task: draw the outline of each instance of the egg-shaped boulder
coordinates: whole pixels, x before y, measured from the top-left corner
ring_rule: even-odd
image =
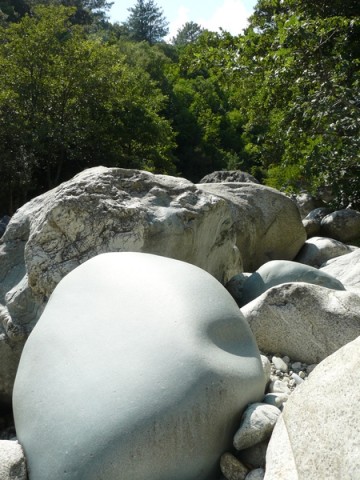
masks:
[[[286,283],[292,283],[303,282],[321,286],[327,288],[337,290],[345,290],[344,285],[334,277],[318,269],[311,266],[296,262],[281,260],[268,261],[246,279],[242,286],[241,298],[237,299],[239,305],[243,306],[250,302],[271,288],[278,285]]]
[[[220,455],[229,448],[239,420],[246,404],[262,399],[265,382],[260,356],[253,335],[232,297],[216,279],[202,269],[180,261],[149,254],[127,253],[104,253],[82,264],[62,279],[54,291],[39,321],[29,337],[22,354],[14,386],[13,403],[17,434],[26,454],[30,480],[209,480],[217,477]]]

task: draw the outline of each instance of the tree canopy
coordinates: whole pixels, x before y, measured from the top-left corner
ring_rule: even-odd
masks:
[[[212,170],[239,169],[248,171],[267,184],[288,192],[306,189],[312,192],[325,185],[331,185],[336,194],[334,205],[360,207],[360,69],[360,8],[357,1],[259,0],[245,32],[237,37],[223,31],[211,33],[192,21],[184,24],[169,43],[164,40],[169,27],[163,12],[153,0],[137,0],[126,22],[112,25],[105,16],[110,4],[107,0],[41,0],[1,0],[0,5],[0,169],[4,187],[0,193],[0,212],[10,213],[23,202],[66,179],[86,167],[102,164],[185,176],[195,182]]]
[[[130,38],[136,41],[146,41],[152,45],[162,40],[168,33],[168,23],[164,16],[162,9],[152,0],[137,0],[136,4],[132,7],[128,9],[130,14],[127,20],[124,24],[128,31]]]

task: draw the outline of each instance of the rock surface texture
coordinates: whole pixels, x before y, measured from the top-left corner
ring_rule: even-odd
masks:
[[[240,183],[244,182],[248,183],[249,182],[259,184],[258,180],[253,176],[249,173],[238,170],[229,170],[224,171],[216,171],[209,174],[202,178],[199,183],[212,183],[233,182]]]
[[[359,411],[360,395],[359,387],[360,379],[360,337],[343,347],[327,358],[314,369],[307,381],[297,388],[287,402],[282,414],[275,427],[267,452],[265,480],[302,480],[337,479],[355,480],[359,478],[360,466],[360,447],[359,443],[360,433]]]
[[[347,290],[350,290],[360,294],[360,248],[358,248],[352,252],[342,256],[330,260],[323,264],[320,270],[339,279],[345,286]]]
[[[339,291],[305,283],[288,283],[271,288],[259,297],[246,305],[241,309],[257,341],[260,350],[266,352],[277,352],[308,364],[316,363],[324,359],[346,344],[358,337],[360,330],[360,297],[353,292],[345,291]]]
[[[25,345],[15,382],[13,403],[17,435],[25,450],[29,467],[30,480],[121,480],[208,480],[219,477],[219,457],[230,445],[243,409],[249,403],[259,401],[264,394],[265,380],[260,355],[250,330],[233,299],[223,286],[209,274],[192,265],[163,257],[138,253],[109,253],[95,257],[74,270],[58,284],[43,314]]]
[[[268,261],[278,259],[293,260],[306,240],[306,234],[297,205],[294,201],[274,189],[260,185],[248,183],[209,183],[196,185],[201,189],[211,194],[216,195],[226,200],[231,207],[237,239],[236,244],[242,255],[244,271],[252,272]]]
[[[0,440],[0,480],[27,480],[27,474],[26,463],[23,451],[21,445],[16,441],[4,440]]]

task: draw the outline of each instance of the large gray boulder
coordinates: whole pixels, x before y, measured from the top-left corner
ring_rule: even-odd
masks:
[[[344,345],[355,339],[360,334],[360,296],[352,292],[334,290],[316,285],[304,283],[289,283],[273,287],[241,309],[255,337],[261,351],[268,352],[276,352],[288,356],[295,361],[301,361],[308,364],[318,363]]]
[[[265,480],[300,480],[341,479],[355,480],[359,478],[360,466],[359,442],[360,434],[359,424],[360,382],[360,336],[352,342],[344,346],[319,364],[304,383],[297,388],[286,403],[283,412],[276,425],[267,450]]]
[[[268,262],[262,266],[245,280],[239,293],[243,296],[236,301],[242,306],[250,302],[272,287],[285,283],[299,282],[303,282],[338,290],[343,290],[345,289],[341,282],[334,277],[325,272],[310,266],[296,262],[281,260],[277,260]]]
[[[333,258],[341,256],[352,252],[355,248],[331,238],[323,237],[314,237],[307,240],[297,256],[296,255],[295,261],[309,265],[318,268],[327,261]]]
[[[25,339],[36,323],[54,288],[65,275],[87,260],[100,253],[112,251],[136,251],[153,253],[186,261],[204,269],[221,281],[225,281],[241,270],[240,256],[235,246],[236,238],[230,208],[225,200],[200,190],[193,184],[185,179],[152,174],[147,172],[114,168],[97,167],[85,171],[54,189],[24,205],[12,218],[0,243],[0,401],[10,401],[13,382],[18,361]]]
[[[324,217],[321,221],[320,235],[330,237],[345,243],[360,239],[360,212],[352,209],[343,209],[331,213]]]
[[[242,412],[247,404],[261,399],[265,388],[265,379],[259,352],[252,334],[233,299],[223,286],[208,273],[192,265],[163,257],[138,253],[107,253],[93,258],[70,273],[59,283],[23,350],[14,388],[14,417],[18,437],[26,453],[31,480],[170,480],[210,480],[219,474],[219,457],[229,448]]]
[[[209,183],[196,185],[202,190],[225,199],[231,207],[237,236],[236,244],[242,256],[244,271],[252,272],[268,261],[277,259],[292,260],[306,241],[306,233],[301,221],[299,210],[295,202],[275,189],[251,183]]]

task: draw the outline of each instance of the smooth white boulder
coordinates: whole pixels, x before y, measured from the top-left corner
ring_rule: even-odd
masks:
[[[324,263],[329,260],[352,252],[354,248],[334,239],[323,237],[313,237],[307,240],[297,256],[296,255],[295,261],[309,265],[318,268]]]
[[[283,355],[287,355],[295,361],[301,361],[307,364],[317,363],[357,337],[360,332],[360,296],[352,292],[336,290],[306,283],[289,283],[276,286],[270,289],[241,309],[257,341],[260,350],[266,352],[277,352]]]
[[[354,251],[345,255],[329,260],[321,266],[320,270],[339,279],[343,283],[347,290],[351,290],[360,294],[360,248],[356,248]]]
[[[205,271],[186,263],[158,256],[138,253],[106,253],[93,258],[70,273],[58,284],[44,312],[25,345],[14,386],[13,406],[17,435],[26,453],[31,480],[170,480],[209,480],[219,473],[220,455],[229,448],[245,405],[263,398],[265,380],[260,355],[252,334],[232,297],[220,283]]]
[[[285,405],[283,412],[276,425],[267,450],[265,480],[297,480],[342,479],[355,480],[359,478],[360,466],[360,425],[359,414],[360,392],[360,336],[357,339],[341,348],[318,365],[304,383],[296,388]]]

